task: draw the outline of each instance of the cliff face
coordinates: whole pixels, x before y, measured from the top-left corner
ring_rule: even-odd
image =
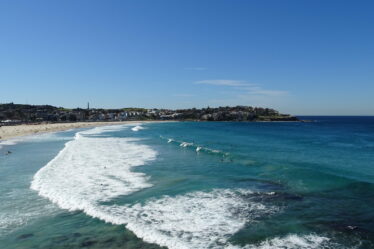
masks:
[[[43,115],[57,113],[58,109],[59,108],[48,105],[30,105],[16,104],[11,103],[7,104],[0,104],[0,120],[21,120],[19,121],[28,120],[34,120],[39,117],[42,117]]]
[[[179,119],[186,119],[206,121],[299,121],[296,117],[289,115],[285,114],[281,114],[277,111],[273,109],[245,106],[238,106],[234,107],[221,107],[215,108],[193,109],[189,109],[177,110],[179,115]]]

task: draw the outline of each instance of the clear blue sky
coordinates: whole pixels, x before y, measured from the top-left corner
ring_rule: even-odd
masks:
[[[272,107],[286,113],[297,114],[374,115],[374,1],[286,0],[183,0],[137,0],[99,1],[89,0],[37,1],[0,0],[0,103],[8,102],[36,104],[49,104],[68,107],[85,107],[88,100],[92,107],[112,108],[133,106],[175,108],[229,105],[248,105]]]

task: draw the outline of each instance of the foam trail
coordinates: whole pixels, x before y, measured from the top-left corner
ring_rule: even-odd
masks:
[[[96,135],[96,136],[106,132],[112,132],[119,131],[124,129],[129,125],[111,125],[109,126],[100,126],[87,130],[78,133],[76,134],[89,135]]]
[[[251,201],[250,196],[253,192],[242,189],[216,189],[209,192],[205,192],[199,191],[173,197],[167,196],[149,201],[143,205],[139,204],[123,207],[120,206],[107,208],[114,215],[120,217],[127,217],[126,227],[132,231],[139,237],[148,242],[153,243],[173,249],[203,248],[224,248],[230,236],[237,232],[247,224],[253,221],[258,217],[275,211],[275,209],[266,206],[258,202]]]
[[[220,150],[213,149],[199,145],[195,144],[191,142],[181,141],[176,140],[172,138],[168,138],[168,139],[162,136],[159,136],[163,139],[167,139],[167,143],[173,143],[178,145],[181,147],[185,148],[189,147],[193,148],[196,152],[205,152],[211,154],[215,154],[225,156],[223,157],[229,156],[230,153],[220,151]]]
[[[50,133],[45,133],[29,135],[19,137],[15,138],[11,138],[6,140],[0,140],[0,149],[1,149],[6,146],[16,145],[16,144],[24,142],[34,142],[53,141],[64,141],[71,140],[71,137],[65,136],[58,136],[57,133],[59,132],[48,132]]]
[[[36,173],[32,182],[31,188],[38,191],[40,195],[46,197],[63,208],[71,210],[82,210],[91,215],[97,216],[90,211],[96,210],[98,203],[110,200],[121,195],[127,195],[142,189],[153,186],[147,180],[146,174],[131,171],[132,167],[143,165],[147,162],[155,159],[156,152],[147,146],[136,144],[137,139],[102,137],[88,137],[84,135],[99,134],[109,129],[100,127],[76,134],[75,139],[65,144],[65,148],[50,162]]]
[[[322,248],[329,249],[342,248],[342,246],[338,244],[333,242],[328,238],[323,236],[319,236],[314,234],[302,235],[290,234],[284,237],[277,237],[263,241],[256,245],[248,245],[244,247],[240,247],[232,246],[228,247],[228,249],[317,249]]]
[[[125,224],[127,228],[145,241],[167,247],[171,249],[187,249],[238,248],[229,243],[229,238],[238,231],[258,218],[278,211],[275,207],[267,206],[259,202],[256,193],[242,189],[214,189],[208,192],[198,191],[176,196],[164,196],[160,198],[148,200],[143,204],[138,203],[134,205],[119,205],[104,203],[124,195],[128,195],[151,186],[146,175],[142,173],[132,171],[133,167],[143,165],[156,158],[157,153],[148,146],[140,144],[138,139],[106,137],[103,133],[115,129],[124,129],[126,126],[108,128],[100,127],[77,133],[74,140],[67,142],[64,147],[54,159],[36,173],[30,187],[38,191],[40,195],[46,197],[62,208],[70,210],[80,210],[93,217],[115,224]],[[268,248],[267,245],[277,245],[277,240],[263,242],[259,248]],[[278,247],[282,248],[316,248],[314,247]],[[250,249],[257,247],[246,247]]]
[[[4,146],[8,146],[17,144],[20,140],[12,139],[8,139],[10,140],[0,140],[0,148],[1,150]]]
[[[193,143],[183,142],[180,144],[180,147],[186,147],[193,146]]]
[[[147,241],[172,248],[211,248],[227,242],[228,238],[257,216],[270,210],[261,203],[250,201],[248,197],[252,192],[245,190],[224,190],[220,189],[209,192],[194,192],[174,197],[166,196],[148,201],[144,204],[126,205],[107,205],[102,203],[123,195],[128,195],[142,189],[152,186],[145,174],[131,171],[133,167],[143,165],[147,162],[155,159],[157,153],[149,147],[140,144],[134,139],[97,136],[109,130],[101,127],[77,133],[75,139],[66,143],[65,148],[50,162],[36,173],[32,182],[31,188],[38,191],[40,195],[46,197],[62,208],[70,210],[81,210],[89,215],[114,224],[124,224],[139,237]]]
[[[40,217],[53,214],[59,212],[58,208],[54,205],[46,200],[42,199],[35,200],[34,196],[30,195],[29,191],[21,189],[6,193],[6,195],[2,196],[2,201],[0,204],[0,240],[3,235],[7,234],[12,232],[31,221]]]

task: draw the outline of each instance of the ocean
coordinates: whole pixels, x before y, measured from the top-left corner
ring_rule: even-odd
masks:
[[[71,249],[80,248],[143,248],[196,249],[219,248],[235,249],[276,248],[288,249],[339,248],[374,248],[374,117],[300,117],[314,122],[187,122],[143,123],[110,126],[43,134],[0,142],[0,249],[25,248],[67,248]],[[7,156],[6,151],[13,152]]]

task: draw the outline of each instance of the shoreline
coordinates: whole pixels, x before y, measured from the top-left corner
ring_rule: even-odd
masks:
[[[18,137],[47,133],[52,132],[64,131],[72,129],[103,126],[118,125],[136,123],[140,123],[163,122],[168,122],[166,121],[117,121],[113,122],[81,122],[59,123],[55,123],[33,124],[25,124],[6,126],[0,126],[0,142]]]
[[[303,120],[295,121],[263,121],[259,120],[255,121],[211,121],[189,120],[132,120],[130,121],[114,121],[92,122],[78,122],[56,123],[25,124],[10,125],[4,126],[0,126],[0,142],[19,137],[54,132],[64,131],[72,129],[85,128],[103,126],[118,125],[136,123],[153,123],[176,122],[242,122],[265,123],[292,122],[303,122]]]

